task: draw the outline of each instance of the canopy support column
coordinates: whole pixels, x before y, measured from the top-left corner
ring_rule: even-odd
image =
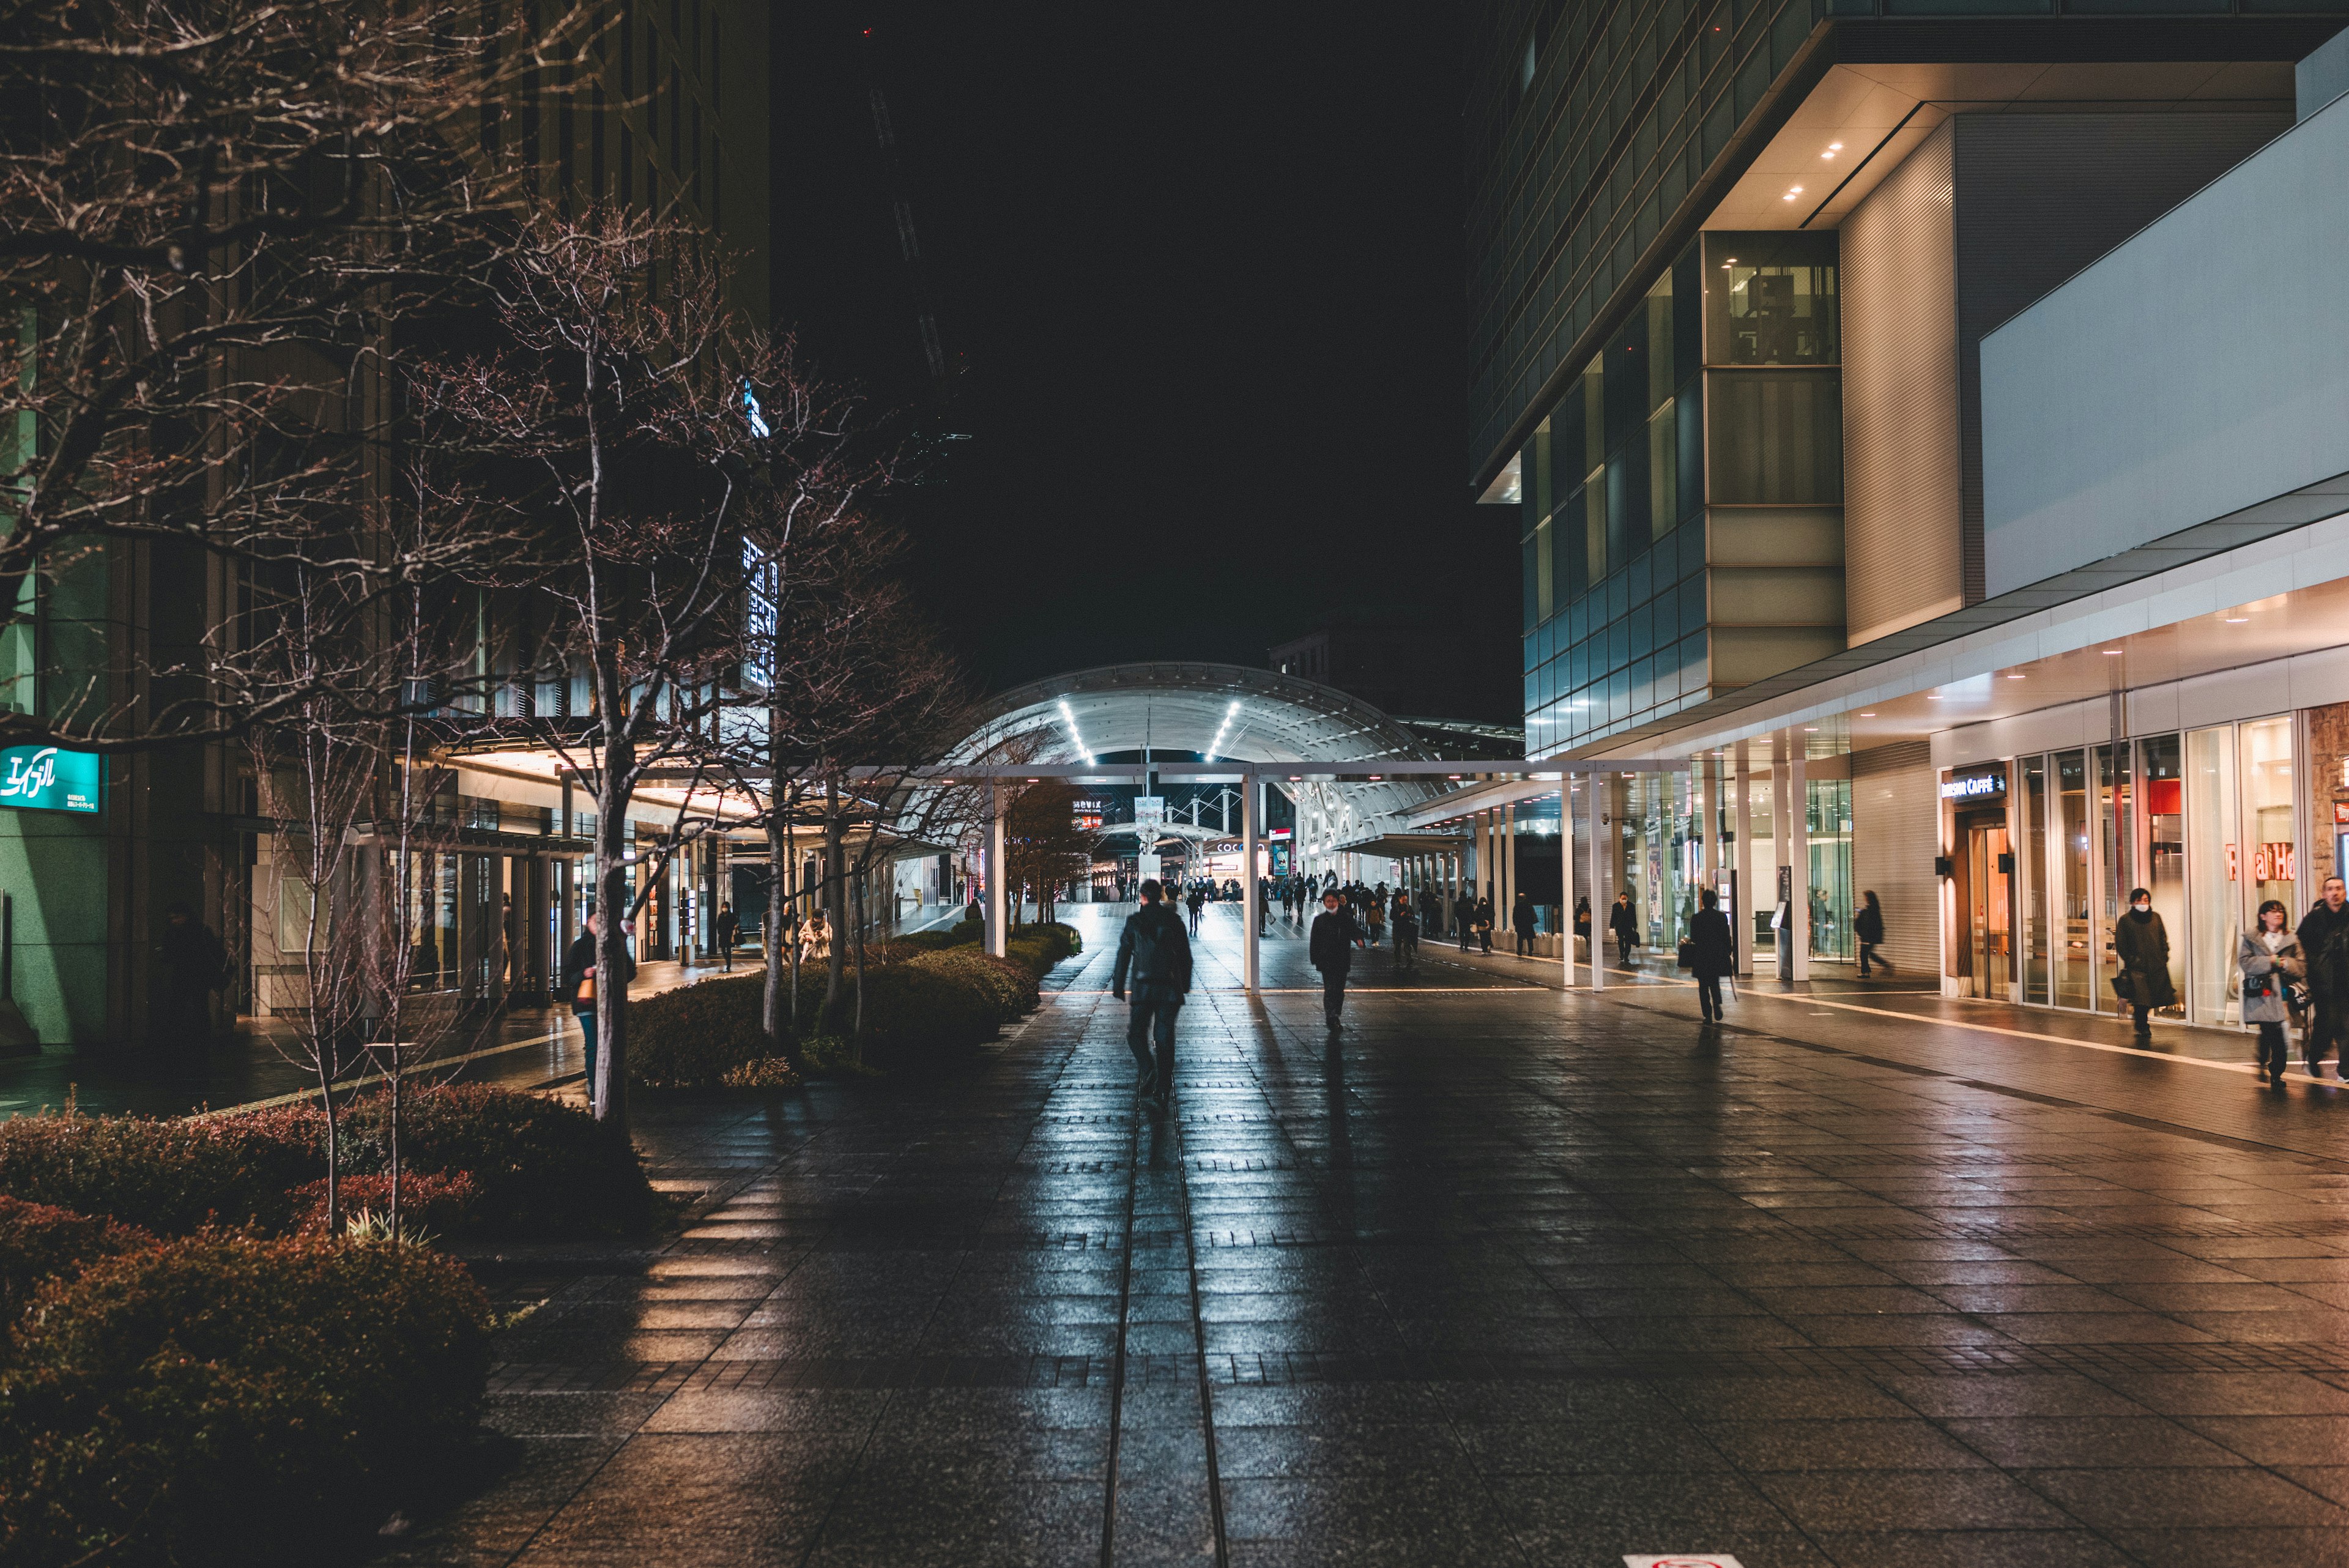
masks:
[[[988,910],[987,950],[999,958],[1008,954],[1008,890],[1006,788],[999,784],[990,792],[987,871],[988,904]]]
[[[1602,797],[1606,794],[1599,773],[1594,769],[1586,781],[1589,860],[1588,892],[1593,911],[1588,954],[1592,990],[1604,990],[1607,984],[1603,950],[1611,898],[1609,888],[1607,843],[1609,822]]]
[[[1259,935],[1262,918],[1262,890],[1257,870],[1261,782],[1253,772],[1242,774],[1242,875],[1244,936],[1243,985],[1246,992],[1253,995],[1259,991]]]

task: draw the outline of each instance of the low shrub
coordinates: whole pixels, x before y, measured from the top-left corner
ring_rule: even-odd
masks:
[[[1081,938],[1073,928],[1056,922],[1020,928],[1006,940],[1007,955],[1039,980],[1063,960],[1081,950]]]
[[[773,1091],[788,1091],[801,1086],[800,1075],[788,1058],[778,1055],[766,1055],[752,1058],[725,1072],[722,1082],[729,1088]]]
[[[98,1261],[36,1294],[0,1375],[0,1560],[26,1568],[78,1563],[203,1565],[316,1562],[380,1521],[426,1473],[468,1443],[481,1414],[492,1319],[487,1301],[461,1266],[424,1247],[205,1234]]]
[[[23,1311],[41,1283],[53,1277],[72,1274],[94,1261],[155,1245],[156,1239],[148,1231],[100,1217],[87,1216],[57,1207],[0,1197],[0,1332]]]
[[[407,1093],[401,1130],[404,1169],[411,1173],[468,1174],[475,1193],[465,1212],[468,1230],[494,1234],[584,1234],[635,1232],[653,1225],[662,1210],[626,1130],[547,1096],[483,1085],[456,1085]],[[388,1096],[378,1092],[356,1103],[346,1116],[347,1169],[363,1177],[388,1170]]]
[[[326,1174],[326,1117],[314,1106],[297,1105],[253,1113],[195,1119],[47,1114],[0,1122],[0,1195],[109,1217],[168,1235],[185,1235],[212,1225],[282,1233],[296,1229],[315,1205]],[[592,1233],[641,1230],[656,1218],[659,1208],[626,1133],[548,1097],[484,1085],[409,1089],[404,1097],[402,1151],[406,1177],[466,1175],[474,1193],[460,1216],[469,1228],[495,1232]],[[344,1112],[342,1150],[346,1180],[382,1176],[388,1171],[389,1097],[379,1091],[353,1102]]]
[[[746,1061],[771,1054],[771,1046],[762,1026],[764,975],[758,974],[709,980],[629,1003],[627,1017],[627,1062],[630,1083],[650,1087],[692,1088],[717,1086],[727,1072]]]
[[[400,1186],[400,1222],[403,1234],[450,1235],[464,1229],[477,1190],[470,1172],[438,1173],[403,1170]],[[390,1176],[387,1174],[344,1174],[338,1182],[341,1210],[347,1223],[363,1213],[388,1223],[392,1200]],[[326,1181],[322,1178],[295,1190],[301,1208],[297,1234],[323,1233],[327,1220]]]
[[[1037,1006],[1040,997],[1036,973],[1026,964],[1013,958],[998,958],[975,949],[958,948],[918,958],[904,967],[955,976],[978,991],[991,1003],[999,1025],[1026,1015]]]
[[[189,1118],[95,1116],[56,1111],[0,1121],[0,1195],[136,1223],[162,1234],[186,1234],[210,1224],[285,1230],[295,1219],[295,1189],[324,1172],[317,1114],[304,1107],[285,1107],[244,1116]]]

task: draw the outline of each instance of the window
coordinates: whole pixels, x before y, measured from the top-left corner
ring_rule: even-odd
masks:
[[[1835,234],[1714,233],[1705,236],[1707,290],[1705,361],[1716,365],[1832,365],[1839,362],[1839,305]]]

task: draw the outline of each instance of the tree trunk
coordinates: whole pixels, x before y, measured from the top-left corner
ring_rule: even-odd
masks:
[[[823,888],[830,934],[825,1007],[828,1023],[842,990],[845,960],[846,924],[843,904],[843,868],[844,832],[836,781],[828,779],[825,785],[826,804]]]
[[[865,911],[865,877],[861,867],[855,880],[854,898],[856,929],[854,953],[854,984],[855,990],[853,1036],[861,1043],[864,1016],[865,950],[864,929]]]
[[[763,985],[762,1020],[771,1047],[799,1066],[799,1052],[796,1035],[796,956],[785,951],[784,919],[788,905],[785,878],[789,868],[791,849],[783,804],[771,801],[764,827],[771,859],[764,936],[766,968]]]
[[[595,1002],[598,1038],[598,1063],[591,1090],[596,1119],[626,1127],[626,985],[614,978],[624,970],[628,952],[626,940],[630,902],[627,888],[626,796],[619,784],[634,764],[633,746],[626,742],[606,744],[597,784],[597,846],[599,890],[595,911],[601,918],[595,952],[596,982]],[[618,711],[617,701],[605,706],[607,716]]]

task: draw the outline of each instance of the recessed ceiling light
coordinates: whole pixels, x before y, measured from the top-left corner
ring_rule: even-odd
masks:
[[[2116,649],[2101,650],[2106,657],[2116,657],[2121,656],[2124,650]]]
[[[2226,618],[2227,624],[2244,624],[2250,618]]]
[[[2007,679],[2014,680],[2021,680],[2026,679],[2025,675],[2019,673],[2011,673],[2006,676]]]
[[[1839,151],[1843,149],[1844,144],[1839,141],[1831,141],[1828,145],[1830,151]]]
[[[1812,733],[1818,732],[1817,727],[1804,727],[1804,732],[1808,733]]]
[[[1930,701],[1940,701],[1943,700],[1942,696],[1939,694],[1928,694],[1926,700]]]
[[[1868,711],[1864,711],[1859,714],[1860,717],[1868,718],[1872,718],[1877,716],[1876,712]]]

